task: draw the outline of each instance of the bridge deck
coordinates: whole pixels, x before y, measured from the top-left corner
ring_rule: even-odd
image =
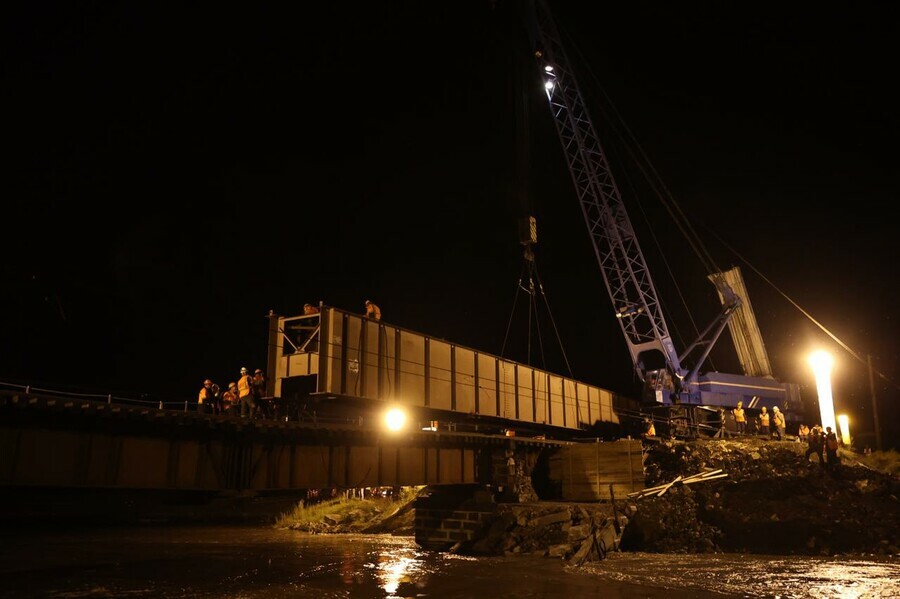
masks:
[[[319,425],[310,423],[244,419],[75,400],[0,392],[0,485],[8,486],[204,490],[251,490],[260,491],[489,482],[490,472],[479,472],[479,457],[514,447],[538,450],[566,445],[565,441],[519,438],[481,434],[415,430],[391,435],[380,429],[342,424]]]

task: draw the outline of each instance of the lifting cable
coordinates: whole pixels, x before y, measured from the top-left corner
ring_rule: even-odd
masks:
[[[547,370],[543,344],[535,296],[540,294],[559,346],[561,354],[570,378],[575,378],[566,353],[541,280],[537,270],[533,252],[527,244],[524,251],[522,271],[517,283],[516,292],[500,354],[501,359],[505,357],[506,347],[520,292],[524,292],[529,296],[528,319],[528,336],[526,362],[531,366],[531,325],[533,320],[537,337],[541,368]],[[528,285],[523,284],[527,272]]]
[[[531,132],[531,116],[532,88],[530,84],[533,66],[530,55],[526,61],[519,47],[518,40],[514,40],[512,45],[513,69],[518,93],[515,98],[516,128],[515,148],[516,152],[516,190],[524,214],[533,214],[530,182],[531,168],[531,157],[530,150],[533,142]],[[504,357],[517,304],[519,293],[524,292],[529,295],[526,356],[526,363],[530,365],[532,349],[532,320],[534,323],[541,368],[547,371],[542,334],[539,321],[536,294],[540,294],[558,342],[569,376],[574,379],[570,365],[541,281],[537,271],[532,245],[536,242],[536,237],[528,241],[522,241],[523,249],[523,263],[501,350],[500,357]],[[526,275],[528,280],[526,288],[525,281]]]

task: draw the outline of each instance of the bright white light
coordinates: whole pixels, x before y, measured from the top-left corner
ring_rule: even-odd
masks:
[[[392,431],[398,431],[405,425],[406,419],[406,414],[400,408],[392,408],[385,415],[385,424],[388,429]]]
[[[837,416],[839,427],[840,435],[841,439],[845,445],[849,446],[851,443],[851,439],[849,431],[849,420],[848,415],[842,414]]]
[[[827,372],[829,372],[833,364],[833,359],[826,351],[817,351],[809,356],[809,362],[815,371],[823,369]]]
[[[830,426],[834,432],[836,427],[831,381],[831,368],[833,364],[833,360],[829,354],[823,351],[817,351],[810,356],[809,361],[813,369],[816,378],[816,382],[820,411],[821,423],[823,430]]]
[[[553,68],[551,65],[546,65],[544,68],[545,72],[550,73],[552,73],[554,69]]]
[[[548,81],[545,82],[545,89],[549,91],[553,89],[554,85],[553,81],[548,80]]]

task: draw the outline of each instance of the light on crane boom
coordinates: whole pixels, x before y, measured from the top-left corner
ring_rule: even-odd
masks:
[[[545,73],[551,78],[546,80],[544,84],[545,89],[549,92],[551,92],[555,85],[555,76],[554,69],[552,65],[545,65],[544,68]]]

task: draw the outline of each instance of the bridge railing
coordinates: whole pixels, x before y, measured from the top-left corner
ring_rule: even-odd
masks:
[[[111,405],[125,405],[141,407],[154,407],[160,410],[174,410],[187,412],[189,404],[188,400],[167,401],[128,397],[111,394],[106,394],[66,391],[66,390],[48,388],[34,385],[9,383],[0,381],[0,390],[18,391],[28,395],[38,395],[66,399],[96,401],[101,401]]]

